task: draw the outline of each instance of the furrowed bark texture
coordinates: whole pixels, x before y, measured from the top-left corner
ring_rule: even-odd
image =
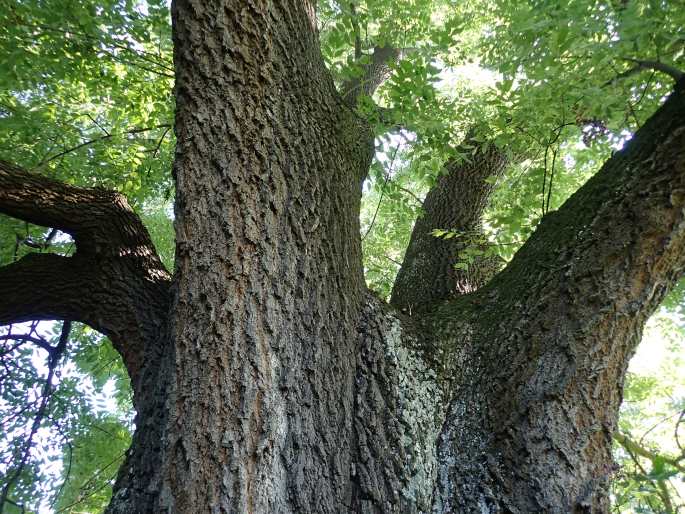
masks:
[[[421,235],[436,227],[476,230],[491,187],[483,178],[502,172],[501,155],[476,152],[477,166],[462,171],[461,189],[446,176],[429,196],[425,232],[417,229],[405,270],[411,278],[399,278],[396,305],[445,304],[432,315],[419,313],[407,319],[365,292],[361,270],[358,218],[360,187],[371,157],[371,135],[335,91],[320,59],[312,5],[296,1],[270,4],[178,1],[173,7],[177,100],[176,216],[177,272],[168,348],[160,355],[158,373],[148,372],[151,402],[139,411],[139,428],[127,466],[120,475],[109,512],[553,512],[605,512],[605,483],[611,466],[609,436],[615,422],[625,367],[646,317],[682,269],[682,99],[677,94],[618,156],[557,213],[551,214],[503,275],[473,294],[452,297],[483,285],[482,277],[450,275],[453,251],[439,252],[431,265],[421,264]],[[432,279],[441,268],[450,286]]]
[[[432,342],[424,340],[427,334],[411,320],[369,294],[359,323],[360,345],[357,351],[357,365],[355,410],[355,423],[359,452],[353,474],[358,497],[349,512],[376,513],[424,513],[430,511],[432,495],[437,473],[436,441],[444,420],[450,392],[445,386],[446,382],[440,375],[440,362],[444,356],[436,347],[429,355],[425,350]]]
[[[416,336],[364,289],[358,219],[362,179],[368,170],[372,149],[371,134],[336,93],[320,59],[312,12],[304,2],[268,5],[177,2],[173,10],[177,73],[177,157],[174,169],[178,192],[176,207],[177,265],[171,356],[163,355],[153,404],[138,417],[147,428],[137,432],[128,465],[120,475],[109,512],[366,512],[427,512],[437,471],[434,444],[446,404],[431,369],[416,349]],[[162,438],[163,446],[155,445],[148,433]],[[160,463],[159,471],[150,470],[149,461]]]
[[[429,194],[389,306],[366,291],[362,274],[358,216],[362,182],[372,155],[372,135],[335,90],[319,55],[314,5],[298,0],[277,2],[180,0],[172,6],[176,72],[176,275],[172,285],[138,219],[119,194],[66,186],[0,163],[0,212],[71,233],[78,244],[75,256],[33,255],[0,269],[0,322],[58,318],[79,319],[112,336],[134,379],[137,414],[134,441],[115,485],[108,513],[456,513],[607,512],[606,483],[612,471],[610,437],[615,425],[625,370],[645,320],[685,268],[685,104],[681,87],[627,145],[557,212],[549,214],[509,266],[488,283],[480,265],[464,274],[451,267],[464,245],[430,237],[433,227],[476,232],[492,186],[483,179],[500,174],[506,162],[495,149],[475,152],[472,164],[452,168]],[[41,290],[23,286],[27,280],[41,281]]]
[[[416,221],[406,253],[392,291],[391,304],[410,313],[421,312],[432,308],[438,302],[474,291],[483,285],[498,271],[500,266],[498,260],[490,258],[479,258],[466,269],[456,269],[455,265],[466,246],[482,235],[482,217],[494,188],[494,181],[485,179],[497,179],[503,172],[507,163],[506,157],[493,145],[484,151],[478,143],[473,143],[479,149],[471,157],[471,162],[448,163],[445,172],[428,194],[423,204],[424,214]],[[449,239],[434,237],[431,232],[435,229],[447,229],[465,233],[464,237],[460,236]]]
[[[138,373],[143,363],[147,343],[155,339],[167,317],[170,276],[159,259],[146,230],[123,196],[107,190],[79,188],[60,183],[0,161],[0,212],[39,225],[56,228],[72,235],[76,243],[76,253],[69,258],[51,254],[30,254],[16,262],[0,267],[0,324],[39,319],[65,319],[83,322],[109,336],[122,356],[135,386]]]
[[[315,31],[314,7],[305,2],[260,3],[178,1],[173,8],[175,48],[178,147],[174,169],[178,190],[176,205],[177,277],[172,337],[174,342],[173,375],[160,492],[148,509],[181,512],[342,512],[354,502],[350,479],[356,444],[353,420],[357,325],[363,290],[357,217],[361,180],[371,158],[371,136],[338,97],[321,61]]]
[[[559,211],[549,214],[504,272],[482,289],[444,308],[436,320],[455,357],[453,398],[439,444],[439,476],[433,512],[579,512],[608,512],[607,483],[613,471],[611,435],[615,428],[627,363],[640,339],[643,324],[682,273],[685,265],[685,98],[680,87],[622,150],[614,155],[594,177],[565,203]]]

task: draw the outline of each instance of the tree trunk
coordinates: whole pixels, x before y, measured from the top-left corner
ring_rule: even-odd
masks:
[[[625,370],[644,322],[685,268],[685,98],[680,87],[622,151],[556,213],[551,213],[506,269],[485,285],[484,276],[450,274],[451,250],[430,255],[430,228],[477,228],[490,188],[482,179],[503,169],[501,155],[479,152],[474,166],[445,177],[428,196],[425,219],[418,224],[390,306],[366,291],[363,279],[358,217],[362,183],[373,153],[371,133],[335,90],[319,55],[314,5],[298,0],[274,3],[178,0],[172,7],[176,75],[176,272],[171,285],[143,227],[118,196],[103,198],[100,191],[62,186],[7,165],[0,166],[0,211],[23,219],[62,229],[76,236],[77,255],[53,261],[70,271],[77,266],[98,284],[96,299],[117,308],[96,310],[76,300],[82,289],[59,295],[73,281],[46,272],[47,260],[34,256],[0,270],[0,299],[17,284],[12,271],[42,278],[56,306],[47,308],[28,292],[19,306],[0,302],[0,321],[62,317],[85,322],[112,335],[134,379],[137,433],[115,486],[109,513],[230,513],[607,512],[606,484],[612,471],[610,436],[615,426]],[[93,206],[100,222],[80,219],[74,205]]]

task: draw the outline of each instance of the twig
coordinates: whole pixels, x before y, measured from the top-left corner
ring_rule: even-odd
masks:
[[[685,419],[685,409],[680,414],[677,422],[675,427],[674,434],[676,443],[679,449],[683,452],[683,456],[679,460],[685,459],[685,449],[682,445],[679,439],[679,428],[681,424]]]
[[[632,447],[623,446],[624,448],[637,468],[640,472],[645,479],[648,475],[647,472],[638,459],[636,453]],[[654,510],[654,506],[653,506],[649,497],[648,496],[646,500],[651,510]]]
[[[638,444],[643,445],[646,437],[655,429],[660,425],[665,422],[673,418],[679,414],[677,413],[673,414],[670,414],[662,418],[650,427],[647,431],[643,433],[639,440]]]
[[[73,447],[71,442],[67,442],[68,454],[68,462],[67,469],[64,480],[62,482],[50,505],[51,508],[53,508],[63,491],[67,483],[70,478],[72,465],[73,455]]]
[[[633,106],[629,99],[627,100],[631,113],[635,120],[638,129],[642,126],[638,118],[634,109],[641,103],[650,87],[652,81],[656,73],[653,71],[648,79],[639,99]]]
[[[107,130],[99,123],[88,113],[86,113],[86,116],[99,128],[106,134],[104,135],[110,135],[110,132]]]
[[[86,146],[109,139],[118,135],[122,136],[127,135],[137,134],[163,128],[170,129],[170,124],[161,124],[156,126],[151,127],[131,129],[119,134],[113,134],[109,133],[105,135],[84,142],[61,152],[40,162],[36,167],[38,168],[49,162],[80,149]]]
[[[98,487],[92,490],[85,495],[80,497],[74,502],[56,511],[57,514],[68,510],[72,507],[82,502],[109,484],[109,482],[117,475],[115,474]],[[81,486],[80,490],[84,490],[94,482],[96,478],[126,455],[126,452],[123,452],[110,462],[98,470]]]
[[[157,144],[153,152],[150,163],[148,169],[146,173],[149,176],[152,166],[154,159],[155,159],[164,139],[171,128],[171,126],[168,126],[164,131]]]
[[[374,225],[385,193],[386,187],[393,169],[395,158],[399,149],[400,145],[399,143],[395,148],[388,170],[385,174],[384,181],[382,187],[380,196],[371,222],[365,234],[361,239],[362,243],[366,239],[372,229]]]
[[[109,485],[111,485],[111,483],[117,475],[117,472],[109,478],[109,479],[105,481],[98,487],[89,492],[83,496],[79,496],[77,500],[62,508],[56,511],[56,514],[64,512],[79,504],[85,502],[89,498],[95,494]]]
[[[555,170],[555,166],[558,150],[559,149],[553,149],[552,152],[553,156],[552,161],[552,168],[551,166],[549,185],[547,196],[547,205],[546,209],[549,213],[550,206],[553,181]]]
[[[685,467],[676,459],[669,458],[662,455],[659,455],[644,447],[639,444],[626,435],[616,431],[613,435],[613,439],[619,443],[624,448],[631,453],[644,457],[653,462],[659,459],[672,466],[680,472],[685,474]]]
[[[0,496],[0,514],[4,513],[4,507],[8,499],[9,494],[14,483],[21,475],[25,467],[29,457],[34,438],[41,424],[46,411],[50,397],[53,391],[53,386],[52,381],[56,367],[68,341],[72,323],[70,320],[64,320],[60,337],[58,343],[50,353],[48,359],[48,373],[44,384],[41,403],[36,414],[28,437],[21,451],[21,460],[12,474],[8,474],[8,478]]]
[[[88,40],[101,44],[108,44],[116,48],[130,52],[138,58],[173,73],[174,70],[169,61],[147,51],[132,48],[129,46],[118,43],[112,40],[103,41],[101,37],[94,36],[81,31],[70,29],[67,30],[59,28],[51,27],[47,25],[33,25],[20,23],[17,25],[22,25],[29,28],[35,27],[47,32],[54,32],[62,34],[66,33],[78,35]],[[97,49],[102,49],[97,47],[93,47]],[[147,57],[152,56],[153,58]]]
[[[387,258],[386,259],[399,266],[402,266],[402,262],[400,262],[392,258],[387,255],[384,254],[383,257]]]
[[[561,124],[553,130],[553,137],[549,139],[545,146],[544,161],[543,188],[542,186],[542,215],[544,216],[549,209],[555,162],[556,160],[557,150],[552,150],[553,156],[552,167],[550,174],[550,178],[549,191],[547,191],[547,197],[545,197],[547,177],[548,159],[548,154],[553,145],[558,141],[564,128],[567,126],[573,125],[573,123],[568,123],[563,120]]]
[[[7,334],[0,336],[0,340],[21,340],[33,343],[50,354],[54,352],[56,348],[51,346],[43,339],[39,338],[26,334]],[[2,353],[1,355],[5,355],[11,351],[9,350]]]
[[[409,195],[417,202],[419,206],[423,207],[423,201],[419,198],[410,190],[401,186],[397,185],[396,187],[402,191]]]

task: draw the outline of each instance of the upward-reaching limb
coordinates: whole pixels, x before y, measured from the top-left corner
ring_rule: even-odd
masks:
[[[607,161],[601,170],[557,211],[548,215],[508,267],[486,287],[441,309],[432,324],[453,352],[454,397],[439,447],[442,466],[435,506],[436,512],[468,512],[483,504],[492,511],[537,512],[606,512],[607,504],[606,486],[612,471],[611,434],[615,427],[625,370],[639,339],[644,322],[685,269],[685,97],[682,84],[624,148]]]
[[[455,268],[458,258],[473,237],[482,233],[482,217],[494,189],[493,180],[503,173],[507,163],[505,155],[493,145],[484,149],[479,143],[471,142],[478,149],[466,162],[448,162],[444,175],[440,177],[423,202],[424,214],[416,221],[405,257],[393,288],[391,303],[398,308],[411,312],[420,312],[433,308],[435,303],[478,289],[492,277],[497,268],[492,259],[482,258],[465,270]],[[447,229],[469,234],[469,237],[456,237],[449,239],[436,238],[432,234],[433,229]]]
[[[347,81],[342,85],[341,92],[343,98],[350,106],[355,106],[358,99],[362,96],[372,96],[381,84],[390,77],[392,70],[392,65],[401,57],[402,53],[400,49],[389,46],[375,46],[367,64],[362,65],[362,74]]]

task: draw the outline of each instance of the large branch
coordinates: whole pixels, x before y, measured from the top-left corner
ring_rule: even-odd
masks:
[[[608,507],[607,483],[612,469],[611,436],[616,426],[625,370],[639,340],[644,323],[685,270],[685,84],[682,80],[674,93],[621,150],[557,211],[547,215],[507,268],[482,289],[440,308],[432,324],[443,334],[447,325],[459,325],[464,336],[450,342],[455,397],[440,445],[442,468],[436,502],[442,502],[445,511],[456,510],[468,498],[479,498],[493,509],[527,512],[604,512]],[[504,491],[521,491],[506,504],[495,499],[508,496]],[[459,433],[471,433],[469,441],[458,438]]]
[[[618,74],[610,80],[603,84],[603,88],[614,83],[619,80],[632,76],[644,70],[656,71],[661,72],[669,76],[674,80],[676,84],[682,79],[684,75],[683,71],[671,65],[659,61],[649,60],[640,60],[632,58],[624,58],[623,60],[634,63],[634,66],[627,70]]]
[[[482,235],[482,216],[493,191],[493,179],[503,174],[508,159],[493,145],[485,150],[477,143],[473,142],[478,151],[468,161],[447,163],[446,174],[442,176],[428,194],[423,204],[424,214],[416,221],[404,259],[393,288],[391,303],[399,308],[414,312],[428,309],[435,303],[454,296],[474,291],[492,277],[499,266],[495,260],[486,258],[478,259],[466,269],[454,268],[460,256],[471,241]],[[466,236],[445,239],[432,236],[433,229],[446,229],[465,233]]]
[[[573,303],[583,297],[591,299],[593,305],[609,309],[630,309],[636,314],[644,312],[648,314],[656,307],[667,290],[683,272],[685,264],[685,224],[683,220],[683,208],[685,204],[685,98],[682,80],[680,86],[626,145],[624,149],[614,154],[596,175],[558,210],[545,216],[537,230],[493,285],[509,297],[521,298],[523,292],[535,302],[531,290],[541,294],[557,291],[556,296],[563,296]],[[569,296],[570,288],[576,296]]]
[[[115,255],[140,246],[145,247],[148,252],[152,244],[149,236],[135,213],[128,204],[124,196],[116,192],[97,188],[81,188],[56,181],[24,170],[7,162],[0,161],[0,212],[42,226],[53,227],[70,234],[75,238],[79,252]],[[152,268],[164,269],[155,256],[156,263],[150,263]]]
[[[0,268],[0,323],[5,324],[23,322],[33,320],[53,320],[58,319],[75,320],[84,317],[84,313],[91,309],[89,298],[94,277],[89,269],[78,266],[79,259],[59,256],[55,254],[32,253],[15,262]]]
[[[346,103],[354,107],[361,96],[372,96],[376,90],[383,82],[389,78],[392,71],[392,65],[402,56],[402,50],[394,47],[381,47],[375,46],[368,64],[362,65],[362,72],[361,76],[350,79],[343,84],[341,89],[343,98]]]
[[[61,183],[0,161],[0,212],[39,225],[56,228],[72,235],[77,243],[74,257],[64,257],[52,254],[29,254],[18,261],[0,268],[0,322],[5,324],[33,319],[65,319],[83,322],[109,336],[122,355],[130,373],[134,376],[142,362],[145,343],[154,339],[166,314],[170,276],[159,259],[147,231],[122,195],[106,190],[81,188]]]

